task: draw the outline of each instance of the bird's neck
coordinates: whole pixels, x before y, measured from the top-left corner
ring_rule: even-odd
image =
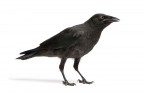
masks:
[[[95,25],[91,23],[85,22],[84,24],[88,26],[90,28],[88,29],[92,29],[90,31],[93,33],[101,33],[103,30],[105,28],[97,25]]]
[[[102,32],[104,28],[105,28],[109,25],[111,24],[109,23],[105,24],[101,24],[93,22],[92,20],[89,20],[84,23],[85,24],[89,26],[89,27],[95,30]]]

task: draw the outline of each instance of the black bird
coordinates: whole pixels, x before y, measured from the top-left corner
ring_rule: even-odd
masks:
[[[93,15],[90,19],[89,19],[85,22],[81,24],[66,28],[61,32],[47,40],[43,42],[36,48],[22,52],[19,54],[24,54],[16,59],[18,59],[25,60],[34,57],[44,56],[51,57],[57,57],[61,58],[61,62],[59,66],[59,68],[61,72],[64,79],[63,84],[66,85],[74,86],[76,84],[74,83],[69,83],[65,76],[64,72],[64,68],[66,60],[69,58],[73,58],[75,59],[73,67],[78,72],[82,79],[83,80],[79,80],[80,83],[86,84],[90,84],[93,82],[88,82],[79,71],[78,68],[79,63],[81,58],[85,55],[91,51],[98,41],[104,28],[105,28],[113,22],[118,22],[119,20],[118,18],[104,14],[99,14],[101,13]]]

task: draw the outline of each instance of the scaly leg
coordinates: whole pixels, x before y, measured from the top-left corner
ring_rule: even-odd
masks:
[[[61,72],[64,79],[63,84],[67,86],[67,85],[72,86],[77,85],[74,83],[69,83],[66,78],[64,72],[64,68],[66,60],[66,58],[62,58],[61,61],[60,66],[59,64],[59,68]]]
[[[90,84],[94,82],[92,81],[93,82],[88,82],[79,71],[78,69],[79,61],[80,63],[80,58],[75,58],[74,65],[73,65],[75,70],[78,72],[82,79],[83,80],[78,80],[80,84],[81,83],[86,84]]]

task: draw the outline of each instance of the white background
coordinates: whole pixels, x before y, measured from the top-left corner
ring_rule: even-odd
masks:
[[[143,0],[0,0],[0,93],[66,93],[88,93],[86,92],[95,93],[144,93],[144,22],[144,5]],[[120,22],[112,24],[106,28],[103,32],[99,42],[93,50],[87,55],[82,58],[80,65],[80,70],[88,81],[95,81],[95,83],[91,85],[87,85],[79,84],[76,80],[81,78],[73,68],[73,59],[67,60],[65,68],[65,73],[68,80],[77,84],[76,86],[72,87],[67,87],[63,85],[61,81],[63,80],[62,76],[59,70],[60,59],[56,58],[49,58],[43,57],[39,58],[35,58],[24,61],[14,59],[19,56],[19,53],[25,50],[37,47],[41,42],[51,37],[66,28],[74,25],[82,23],[96,13],[103,13],[117,17],[122,20]]]

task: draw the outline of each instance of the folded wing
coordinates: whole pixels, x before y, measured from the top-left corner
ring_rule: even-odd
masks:
[[[40,44],[40,48],[47,49],[56,49],[67,48],[75,44],[79,41],[79,38],[85,33],[82,31],[77,31],[71,28],[68,28],[64,30],[58,34],[49,39],[45,41]]]

